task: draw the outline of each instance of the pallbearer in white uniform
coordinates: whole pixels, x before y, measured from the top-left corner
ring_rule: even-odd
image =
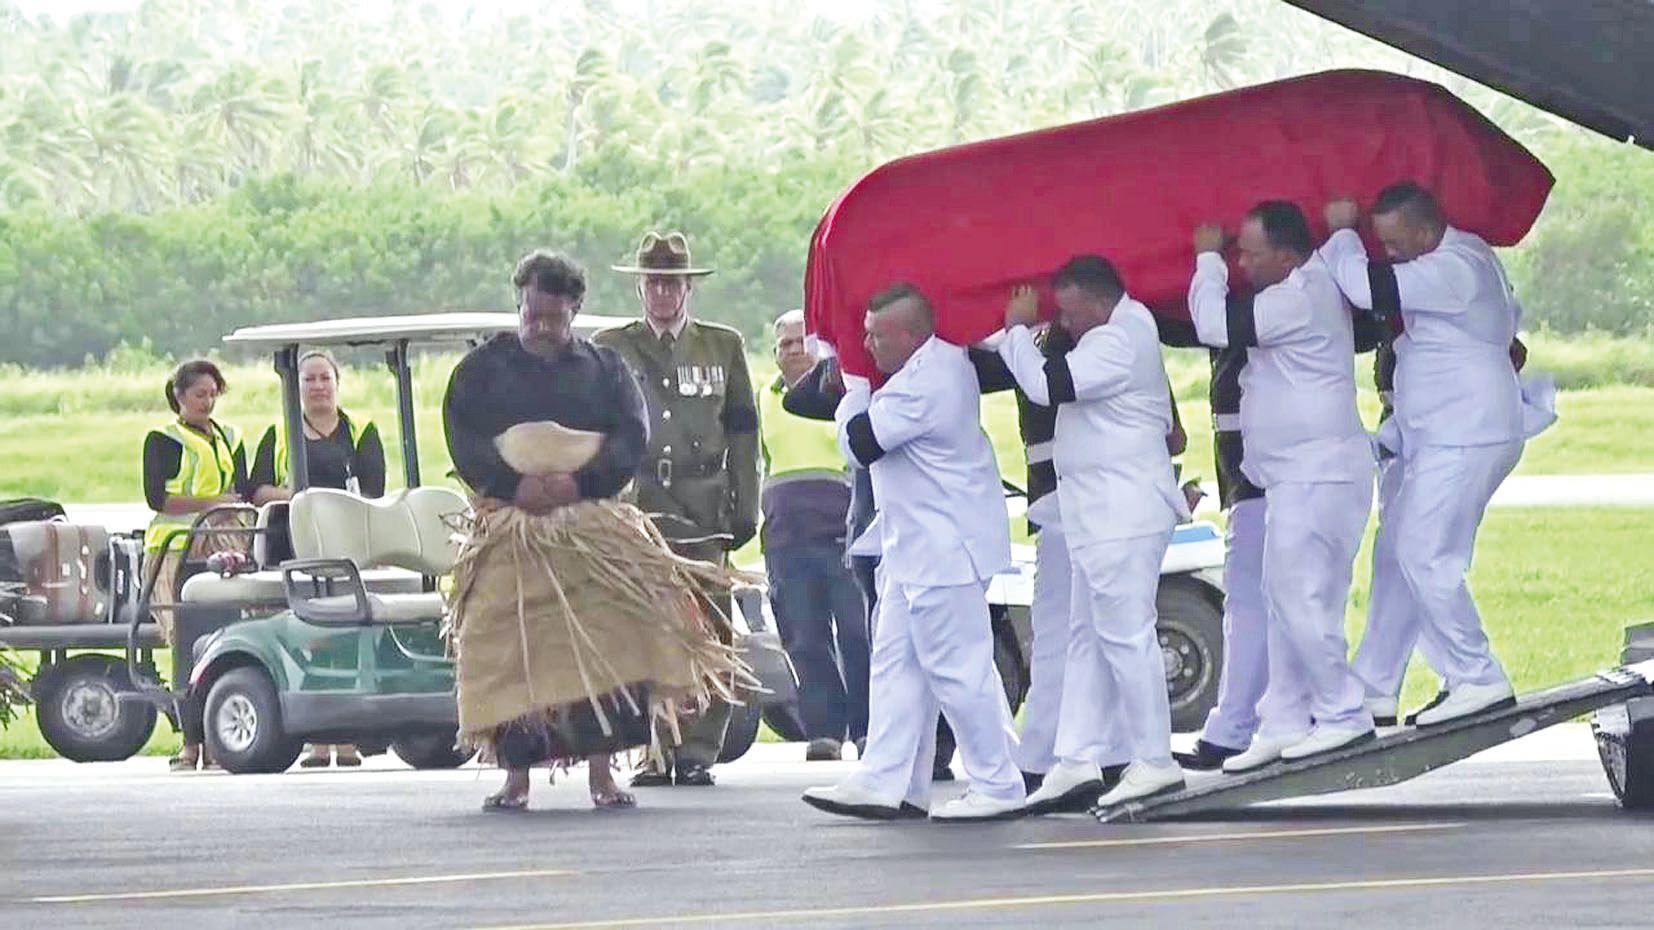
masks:
[[[1176,521],[1187,515],[1187,503],[1176,485],[1166,440],[1172,426],[1171,405],[1155,322],[1147,308],[1127,295],[1115,267],[1099,256],[1078,256],[1061,267],[1052,282],[1063,326],[1077,341],[1068,355],[1046,359],[1029,329],[1037,321],[1037,299],[1032,289],[1020,289],[1007,309],[1007,333],[998,350],[1031,402],[1058,407],[1053,451],[1058,480],[1057,497],[1073,573],[1072,618],[1055,749],[1058,760],[1030,800],[1030,812],[1059,810],[1088,795],[1103,807],[1179,789],[1185,778],[1171,757],[1169,708],[1162,653],[1157,639],[1155,598],[1161,565]],[[1103,794],[1102,767],[1128,762],[1116,785]]]
[[[1266,510],[1265,493],[1246,478],[1241,469],[1244,456],[1244,439],[1241,429],[1242,383],[1249,349],[1241,345],[1211,350],[1210,400],[1213,417],[1213,444],[1221,505],[1228,511],[1224,565],[1223,663],[1217,702],[1208,715],[1192,751],[1173,755],[1184,770],[1212,770],[1249,748],[1259,724],[1258,709],[1268,681],[1268,613],[1262,587],[1263,544]],[[1249,312],[1251,293],[1231,293],[1229,302],[1246,305],[1231,312]]]
[[[1375,702],[1393,708],[1405,658],[1424,627],[1425,655],[1441,678],[1445,694],[1414,718],[1420,727],[1437,724],[1515,701],[1511,683],[1493,653],[1466,581],[1477,530],[1492,494],[1520,459],[1524,437],[1522,397],[1511,350],[1521,315],[1502,266],[1484,239],[1449,226],[1431,193],[1406,181],[1381,191],[1372,211],[1373,228],[1392,261],[1371,263],[1355,230],[1360,211],[1354,201],[1337,201],[1327,206],[1326,219],[1334,232],[1321,250],[1348,300],[1386,316],[1400,312],[1406,331],[1394,341],[1396,360],[1392,444],[1399,444],[1401,475],[1384,527],[1415,610],[1372,614],[1358,658]]]
[[[1259,709],[1260,723],[1247,751],[1223,761],[1224,771],[1245,771],[1282,759],[1299,759],[1372,739],[1374,726],[1361,685],[1349,668],[1343,624],[1353,567],[1372,501],[1374,456],[1355,403],[1353,320],[1327,265],[1317,256],[1304,214],[1291,202],[1263,202],[1248,213],[1237,238],[1240,266],[1257,290],[1250,306],[1228,301],[1228,268],[1222,254],[1224,231],[1218,226],[1202,226],[1195,234],[1196,266],[1188,297],[1191,315],[1201,342],[1214,347],[1247,346],[1248,361],[1241,375],[1242,474],[1265,492],[1262,584],[1268,616],[1268,686]]]
[[[936,820],[986,820],[1019,815],[1025,803],[1024,781],[1013,759],[1015,740],[1012,718],[997,669],[986,592],[988,579],[1011,566],[1008,522],[998,469],[989,440],[981,428],[978,381],[964,349],[935,337],[933,310],[918,289],[901,284],[873,299],[866,317],[867,347],[887,381],[874,392],[864,379],[846,378],[847,392],[836,413],[844,453],[869,470],[879,511],[869,531],[881,544],[880,587],[871,654],[870,715],[867,749],[855,772],[835,787],[807,789],[804,801],[827,812],[878,819],[929,815]],[[953,729],[969,786],[964,796],[930,809],[933,754],[939,709]]]

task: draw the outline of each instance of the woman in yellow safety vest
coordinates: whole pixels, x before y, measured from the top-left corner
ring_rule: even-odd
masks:
[[[187,529],[201,512],[214,507],[252,501],[257,495],[249,478],[244,445],[238,429],[213,418],[214,408],[228,386],[219,368],[210,361],[200,359],[183,362],[165,384],[165,398],[175,417],[147,433],[143,448],[143,487],[147,505],[156,512],[145,535],[146,559],[158,558],[169,534],[178,529]],[[155,617],[169,646],[173,643],[174,622],[172,606],[177,600],[180,572],[186,557],[181,541],[174,541],[159,564],[151,598]],[[188,722],[192,715],[185,714],[184,747],[169,763],[174,771],[195,769],[203,760],[200,728]],[[250,548],[250,539],[244,535],[199,536],[189,549],[188,559],[199,560],[216,551]],[[239,522],[233,515],[227,519],[209,518],[210,525],[226,525]]]
[[[335,359],[325,351],[313,350],[301,355],[298,363],[308,483],[309,487],[325,487],[345,490],[368,497],[382,497],[386,483],[386,464],[382,440],[376,426],[365,417],[354,419],[339,407],[340,370]],[[259,442],[250,477],[256,486],[270,486],[272,496],[288,496],[285,486],[291,472],[286,430],[277,424],[267,429]],[[337,766],[358,767],[362,760],[355,746],[348,744],[313,744],[300,763],[303,768],[326,767],[331,757]]]

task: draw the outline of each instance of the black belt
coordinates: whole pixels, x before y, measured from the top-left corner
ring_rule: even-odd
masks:
[[[715,458],[702,458],[698,459],[663,457],[654,459],[648,471],[662,487],[670,487],[674,479],[707,477],[721,473],[725,469],[724,458],[720,456]]]

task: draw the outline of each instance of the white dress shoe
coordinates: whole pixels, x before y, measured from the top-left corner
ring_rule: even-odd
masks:
[[[1104,784],[1099,766],[1095,763],[1075,761],[1060,761],[1045,775],[1041,787],[1027,797],[1027,814],[1037,815],[1069,810],[1083,811],[1103,792]]]
[[[1222,770],[1229,774],[1237,774],[1261,768],[1279,760],[1284,749],[1303,740],[1308,734],[1301,733],[1284,736],[1255,736],[1247,749],[1241,753],[1223,761]]]
[[[1398,700],[1393,697],[1369,697],[1364,698],[1364,707],[1374,719],[1375,726],[1395,726],[1398,722]]]
[[[999,799],[968,790],[962,797],[944,803],[930,813],[931,820],[947,822],[973,822],[1009,819],[1022,816],[1025,812],[1025,801],[1021,799]]]
[[[1097,799],[1095,808],[1113,807],[1120,804],[1182,789],[1185,785],[1184,773],[1176,764],[1156,765],[1141,761],[1134,761],[1127,766],[1117,785]]]
[[[1296,761],[1372,740],[1376,737],[1373,728],[1339,728],[1327,726],[1315,726],[1306,737],[1295,743],[1282,749],[1280,754],[1283,761]]]
[[[805,790],[801,799],[811,806],[823,811],[843,816],[880,820],[893,820],[903,816],[902,804],[878,796],[853,782],[846,781],[832,787],[813,787]]]
[[[1440,724],[1498,707],[1515,706],[1514,690],[1508,682],[1494,685],[1479,685],[1461,684],[1454,687],[1440,703],[1417,714],[1416,723],[1420,727]]]

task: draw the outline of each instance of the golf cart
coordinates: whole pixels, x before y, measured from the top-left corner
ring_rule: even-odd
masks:
[[[422,485],[416,438],[410,352],[415,346],[469,347],[518,325],[512,313],[446,313],[252,327],[239,330],[224,339],[232,347],[269,351],[282,381],[293,498],[258,510],[253,571],[229,575],[198,573],[182,585],[179,623],[193,646],[177,677],[188,686],[172,697],[183,713],[200,715],[209,754],[229,772],[282,772],[296,760],[304,742],[352,742],[369,755],[389,749],[418,769],[461,766],[471,755],[456,745],[457,717],[453,668],[439,633],[444,610],[437,580],[451,569],[457,552],[456,521],[468,505],[456,490]],[[387,365],[396,379],[399,429],[406,490],[376,501],[332,489],[306,488],[297,364],[301,347],[384,348]],[[724,755],[726,761],[744,753],[756,736],[762,706],[795,701],[796,681],[775,633],[762,627],[762,615],[736,610],[736,640],[765,688],[732,723]],[[293,559],[271,560],[269,531],[284,511]],[[585,332],[621,321],[581,315],[576,324]],[[218,612],[215,620],[199,626],[188,617],[198,606]],[[221,622],[223,610],[240,614],[234,622]]]
[[[101,527],[70,524],[51,501],[19,501],[0,506],[0,648],[38,652],[39,663],[29,687],[43,736],[57,753],[74,761],[119,761],[140,751],[164,713],[176,728],[203,723],[212,756],[231,772],[280,771],[292,764],[305,741],[354,742],[368,755],[390,750],[420,769],[458,766],[469,756],[457,749],[453,669],[440,640],[439,578],[452,563],[450,519],[466,505],[456,492],[422,486],[415,437],[410,351],[428,345],[462,349],[517,326],[512,313],[442,313],[245,328],[225,338],[228,345],[271,352],[283,387],[284,421],[291,443],[294,500],[260,507],[215,508],[169,535],[162,551],[188,551],[200,533],[241,533],[252,538],[250,570],[223,575],[191,560],[178,575],[170,688],[154,658],[163,638],[149,611],[155,562],[145,554],[141,533],[113,534]],[[379,501],[307,487],[296,365],[301,346],[381,347],[396,384],[406,490]],[[737,640],[766,690],[735,711],[722,761],[740,757],[755,741],[762,717],[783,730],[796,730],[796,680],[772,627],[766,627],[759,589],[736,590]],[[245,511],[252,525],[242,530],[204,529],[205,522],[227,509]],[[625,321],[581,314],[575,327],[584,334]]]
[[[1174,731],[1198,730],[1217,699],[1223,656],[1223,604],[1222,571],[1225,549],[1221,533],[1211,522],[1197,521],[1177,526],[1162,563],[1156,600],[1158,636],[1162,651]],[[987,594],[996,632],[996,661],[1015,710],[1028,687],[1028,661],[1032,649],[1031,609],[1035,568],[1035,550],[1033,545],[1013,545],[1013,568],[992,578]],[[1007,628],[1015,638],[1014,650],[1006,650],[1001,630]],[[1013,504],[1023,492],[1008,486]],[[1010,514],[1019,515],[1014,505]]]

